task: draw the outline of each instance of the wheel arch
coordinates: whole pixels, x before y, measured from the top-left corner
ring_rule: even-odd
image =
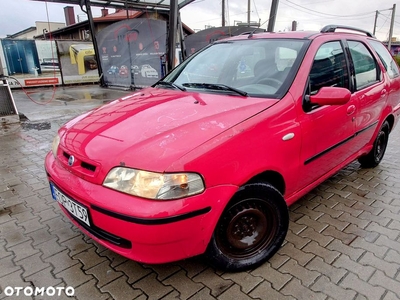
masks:
[[[389,134],[392,130],[394,125],[395,119],[393,115],[391,114],[387,116],[386,120],[389,124]]]
[[[274,188],[275,188],[283,195],[285,194],[286,186],[285,181],[282,175],[278,172],[270,170],[267,170],[253,177],[247,182],[244,184],[248,184],[262,182],[271,184]]]

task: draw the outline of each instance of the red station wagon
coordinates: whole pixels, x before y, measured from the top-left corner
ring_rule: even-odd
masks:
[[[367,32],[353,28],[330,25],[317,32],[295,32],[248,34],[218,41],[190,57],[152,87],[139,91],[75,118],[60,128],[45,162],[52,195],[69,218],[95,241],[120,254],[136,261],[154,264],[175,261],[205,253],[210,262],[218,268],[231,271],[253,268],[264,262],[278,250],[285,238],[288,228],[288,206],[357,158],[362,167],[376,167],[382,160],[390,133],[397,122],[400,112],[400,82],[399,69],[384,45]]]

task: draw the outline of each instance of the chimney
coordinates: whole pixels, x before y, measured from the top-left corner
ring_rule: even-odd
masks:
[[[108,15],[108,9],[104,8],[102,9],[101,10],[101,16],[104,17]]]
[[[65,8],[64,6],[64,11],[66,23],[67,26],[72,25],[76,23],[75,18],[74,12],[74,8],[70,6],[66,6]]]

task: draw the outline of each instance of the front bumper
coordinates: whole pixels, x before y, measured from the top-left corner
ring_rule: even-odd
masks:
[[[133,260],[146,263],[164,263],[183,259],[204,253],[209,242],[219,217],[226,205],[238,188],[231,185],[219,186],[206,189],[202,194],[178,200],[148,200],[121,193],[84,180],[65,169],[54,157],[50,151],[45,160],[45,166],[49,181],[68,197],[86,207],[89,213],[91,226],[88,226],[74,217],[60,204],[63,211],[80,229],[99,243],[112,250]]]

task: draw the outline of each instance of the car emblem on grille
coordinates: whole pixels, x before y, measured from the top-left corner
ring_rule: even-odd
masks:
[[[75,160],[74,156],[72,155],[71,155],[68,160],[68,165],[71,166],[72,166]]]

